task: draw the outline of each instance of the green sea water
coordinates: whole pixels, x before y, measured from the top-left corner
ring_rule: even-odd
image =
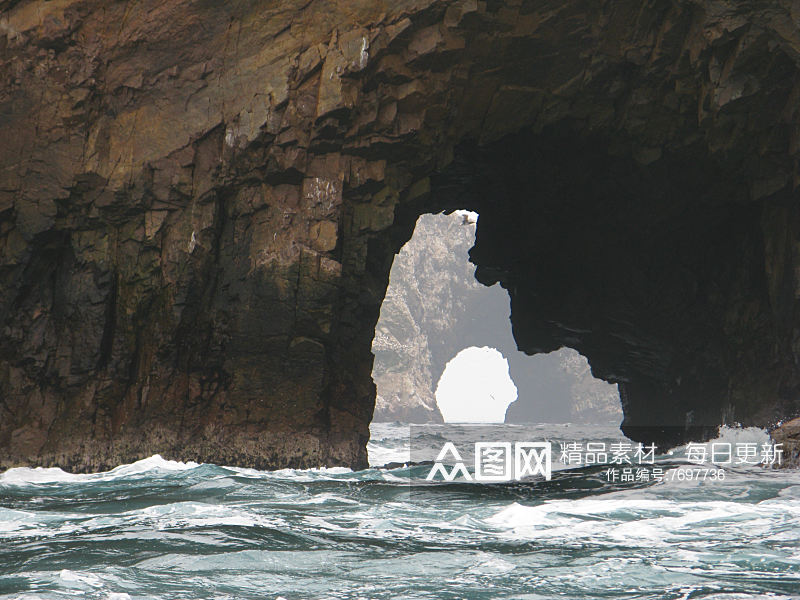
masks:
[[[728,467],[724,481],[672,480],[612,484],[598,465],[555,467],[552,479],[494,484],[425,481],[430,465],[389,469],[376,468],[393,460],[407,460],[418,434],[434,447],[445,438],[433,429],[421,434],[399,424],[373,424],[370,452],[372,468],[357,472],[344,469],[261,471],[213,465],[173,462],[156,456],[100,474],[72,475],[57,469],[13,469],[0,474],[0,599],[286,599],[497,599],[693,599],[800,598],[800,472],[748,466]],[[554,434],[579,440],[619,438],[618,430],[561,426]],[[681,467],[681,453],[661,459],[666,473]],[[467,443],[473,434],[466,426],[459,434]]]

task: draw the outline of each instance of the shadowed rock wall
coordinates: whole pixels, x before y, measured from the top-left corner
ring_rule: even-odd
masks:
[[[151,454],[259,467],[335,465],[365,466],[368,426],[375,401],[370,346],[393,255],[409,237],[418,214],[462,207],[481,212],[473,259],[480,282],[499,281],[510,293],[515,339],[531,354],[569,344],[588,356],[595,375],[621,384],[626,432],[636,439],[669,443],[707,435],[723,420],[759,424],[798,413],[798,224],[796,185],[800,41],[794,3],[590,1],[544,2],[411,1],[231,2],[64,0],[46,3],[23,0],[0,5],[0,468],[23,464],[59,465],[74,470],[102,469]],[[566,241],[573,252],[556,254]]]

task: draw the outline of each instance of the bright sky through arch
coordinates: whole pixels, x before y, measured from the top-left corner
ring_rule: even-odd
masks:
[[[445,422],[456,423],[503,423],[507,406],[517,398],[517,390],[509,375],[508,361],[496,349],[487,347],[469,347],[458,353],[447,365],[436,389],[436,400]]]

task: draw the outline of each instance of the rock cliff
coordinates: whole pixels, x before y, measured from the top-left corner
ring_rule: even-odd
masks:
[[[412,422],[442,422],[442,417],[436,404],[435,389],[447,361],[463,348],[454,339],[460,329],[471,326],[470,320],[479,319],[480,315],[468,313],[478,294],[486,291],[492,300],[494,290],[480,285],[474,278],[474,266],[468,262],[468,252],[474,243],[475,223],[457,214],[447,216],[422,215],[416,223],[414,234],[394,259],[390,274],[390,283],[383,301],[372,347],[375,358],[372,375],[377,387],[377,398],[374,416],[375,420],[398,420]],[[506,310],[500,309],[508,318],[508,295],[499,291]]]
[[[482,284],[498,282],[509,292],[515,340],[527,354],[572,346],[588,357],[595,375],[620,385],[627,435],[665,445],[712,435],[721,422],[764,424],[798,414],[800,393],[800,244],[797,186],[800,37],[797,5],[787,0],[735,3],[712,0],[637,1],[349,0],[262,2],[7,0],[0,4],[0,441],[0,468],[22,464],[57,465],[74,470],[100,469],[158,452],[168,457],[264,467],[367,464],[366,444],[374,403],[371,344],[393,257],[407,239],[419,214],[466,207],[481,214],[472,258]]]

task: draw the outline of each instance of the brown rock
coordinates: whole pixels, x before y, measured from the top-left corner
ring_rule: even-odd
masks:
[[[800,467],[800,418],[796,418],[781,424],[770,432],[770,437],[776,444],[780,444],[783,452],[781,466],[786,467]]]
[[[0,8],[0,250],[0,468],[27,463],[96,470],[150,455],[262,467],[335,465],[365,466],[368,428],[374,405],[370,347],[392,260],[421,213],[468,207],[482,213],[472,258],[481,283],[499,282],[510,294],[515,340],[529,354],[572,345],[589,358],[594,374],[621,385],[627,434],[667,445],[712,435],[721,422],[764,425],[799,411],[798,208],[796,185],[800,35],[790,2],[775,0],[743,6],[713,1],[520,3],[344,0],[327,3],[192,3],[180,0],[127,3],[19,1]],[[409,189],[429,177],[427,191]],[[354,159],[376,167],[353,170]],[[158,227],[155,212],[170,211]]]
[[[312,225],[310,235],[315,248],[320,251],[325,252],[333,250],[336,246],[337,238],[337,228],[336,224],[329,221],[322,221]]]

